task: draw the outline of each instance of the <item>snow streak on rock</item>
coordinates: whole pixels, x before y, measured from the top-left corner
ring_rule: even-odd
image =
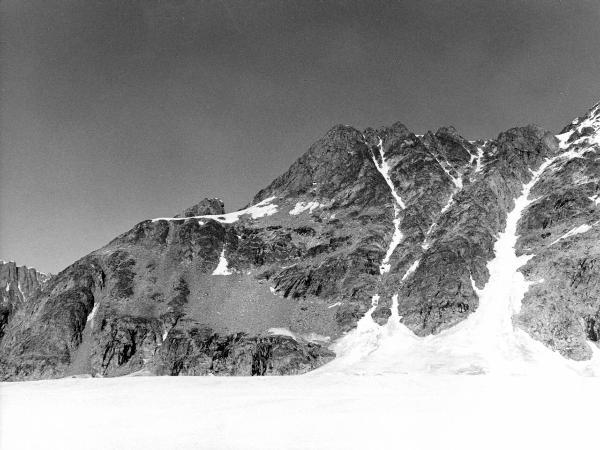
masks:
[[[478,152],[476,158],[476,167],[474,173],[480,173],[483,168],[482,162],[483,160],[484,153],[483,146],[479,146],[478,148]]]
[[[311,202],[297,202],[293,209],[288,213],[291,215],[297,215],[303,212],[308,210],[311,214],[315,209],[320,208],[321,208],[325,205],[323,205],[318,202],[313,201]]]
[[[557,243],[562,240],[574,235],[585,233],[592,229],[592,226],[585,224],[583,224],[569,231],[551,243],[550,245],[553,245]]]
[[[381,138],[379,138],[377,147],[378,147],[379,152],[381,160],[381,165],[373,155],[373,160],[377,169],[382,175],[390,188],[392,194],[397,203],[401,209],[407,209],[400,195],[396,191],[395,187],[389,173],[391,168],[385,159],[384,151],[383,146],[383,142]]]
[[[463,187],[462,180],[459,173],[459,178],[455,178],[445,169],[440,162],[441,167],[444,169],[455,185],[455,188],[452,192],[445,206],[440,211],[438,219],[432,223],[427,232],[425,236],[425,239],[421,245],[423,250],[427,250],[431,246],[431,242],[429,238],[431,234],[437,226],[437,220],[451,207],[454,202],[454,198],[457,193],[461,191]],[[480,149],[482,155],[483,150]],[[479,158],[478,163],[479,165]]]
[[[93,329],[94,323],[94,318],[97,312],[99,305],[99,303],[95,303],[90,313],[87,318],[87,322],[90,322],[90,325]]]
[[[395,187],[389,173],[390,171],[390,167],[385,158],[382,139],[379,137],[378,146],[381,160],[380,164],[374,154],[373,156],[373,161],[377,169],[382,175],[390,188],[392,195],[395,200],[394,209],[394,231],[391,242],[384,258],[380,266],[380,275],[390,271],[391,267],[389,262],[394,251],[403,238],[403,234],[400,229],[400,212],[398,208],[405,209],[406,207],[400,195],[396,191]]]

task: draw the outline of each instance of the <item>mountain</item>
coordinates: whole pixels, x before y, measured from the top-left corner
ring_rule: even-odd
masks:
[[[220,199],[206,199],[176,215],[142,222],[54,276],[10,317],[0,344],[0,378],[6,380],[53,378],[81,374],[112,376],[131,374],[182,375],[271,375],[298,374],[313,370],[436,371],[479,373],[499,370],[520,371],[532,367],[594,371],[600,334],[600,146],[600,104],[556,135],[532,125],[507,130],[494,139],[468,141],[451,126],[417,136],[402,124],[361,131],[345,125],[334,126],[283,174],[255,195],[250,206],[227,214]]]
[[[17,266],[15,262],[7,262],[0,260],[0,339],[2,336],[6,325],[15,310],[24,304],[35,295],[36,291],[41,288],[50,277],[49,275],[39,272],[35,269],[24,266]]]

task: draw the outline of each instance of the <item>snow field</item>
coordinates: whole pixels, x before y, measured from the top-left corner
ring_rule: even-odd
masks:
[[[277,205],[271,204],[276,197],[270,197],[254,205],[239,211],[217,215],[208,215],[189,217],[182,217],[176,218],[170,217],[158,218],[152,219],[152,222],[163,220],[177,220],[200,219],[210,219],[218,221],[222,223],[233,223],[239,220],[240,216],[249,215],[253,219],[269,216],[277,213],[278,209]]]
[[[128,377],[108,379],[66,379],[49,381],[0,384],[0,448],[10,450],[41,449],[79,450],[216,449],[355,449],[398,448],[415,450],[434,449],[542,449],[595,448],[597,421],[595,407],[600,399],[600,381],[594,378],[498,377],[404,375],[372,376],[325,375],[318,377]]]

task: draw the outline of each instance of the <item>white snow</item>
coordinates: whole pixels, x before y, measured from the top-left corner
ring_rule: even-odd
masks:
[[[94,325],[94,318],[96,314],[99,307],[99,303],[97,302],[96,302],[93,307],[87,318],[86,322],[90,322],[91,329]]]
[[[587,115],[583,121],[573,121],[572,124],[577,126],[577,127],[567,132],[555,136],[559,141],[559,146],[563,149],[575,148],[570,150],[566,155],[570,158],[582,157],[583,154],[589,151],[593,151],[593,147],[600,146],[600,118],[598,114],[600,110],[599,106],[597,104]],[[583,136],[570,143],[566,143],[575,131],[581,132],[586,128],[591,128],[595,131],[589,136]],[[576,148],[579,147],[578,151]]]
[[[574,235],[585,233],[592,229],[592,226],[585,224],[583,224],[569,231],[551,243],[550,245],[553,245],[562,240]]]
[[[420,450],[441,449],[479,450],[534,449],[591,449],[596,447],[597,409],[599,394],[598,382],[594,378],[426,376],[301,376],[279,377],[163,377],[75,378],[37,382],[0,384],[0,448],[14,450],[36,449],[87,450],[205,449],[290,450],[306,449],[353,450],[396,448]]]
[[[329,310],[330,309],[334,307],[342,305],[341,304],[341,302],[337,302],[335,303],[334,303],[328,306]]]
[[[270,292],[274,295],[277,295],[277,293],[276,289],[271,286],[269,286],[269,288]]]
[[[556,137],[559,141],[559,146],[564,149],[568,147],[567,141],[568,141],[574,132],[574,130],[573,130],[557,135],[556,136]]]
[[[325,344],[330,341],[330,337],[321,335],[313,332],[306,334],[301,334],[295,333],[290,330],[286,328],[271,328],[266,331],[272,335],[287,336],[297,341],[307,341],[309,342]]]
[[[381,138],[379,138],[378,147],[382,163],[380,165],[377,160],[373,154],[373,160],[378,171],[381,173],[389,187],[394,198],[401,209],[407,209],[401,197],[397,192],[389,173],[390,169],[391,169],[385,158],[383,147],[383,142]]]
[[[165,329],[162,334],[162,341],[164,342],[166,339],[168,335],[169,331],[168,329]]]
[[[401,220],[396,205],[394,205],[394,212],[395,217],[393,221],[394,227],[394,231],[390,245],[389,245],[384,258],[380,266],[380,273],[383,274],[389,272],[391,268],[390,260],[393,253],[398,245],[399,245],[403,238],[403,234],[400,229],[400,224]]]
[[[164,220],[201,219],[210,219],[218,221],[222,223],[233,223],[239,220],[240,216],[250,215],[251,219],[255,219],[275,214],[278,210],[277,205],[271,203],[276,197],[273,196],[245,209],[239,211],[218,215],[210,215],[198,216],[183,218],[175,218],[171,217],[163,218],[156,218],[151,221],[154,222]]]
[[[318,203],[320,202],[313,201],[311,202],[297,202],[292,210],[290,210],[289,214],[292,215],[297,215],[303,212],[308,210],[310,214],[311,213],[316,209],[321,208],[325,205]]]
[[[473,172],[477,173],[481,171],[483,167],[482,163],[483,159],[484,153],[483,147],[478,147],[477,159],[475,171]]]
[[[213,272],[212,271],[212,275],[230,275],[233,273],[228,267],[228,263],[225,257],[225,249],[223,249],[220,255],[219,262],[217,266]]]
[[[5,289],[6,292],[9,292],[10,288],[10,282],[7,282]]]
[[[597,194],[591,197],[588,197],[591,201],[595,203],[595,205],[600,205],[600,194]]]
[[[287,328],[271,328],[267,330],[267,332],[273,335],[277,335],[286,336],[291,338],[295,340],[298,340],[298,336]]]
[[[332,339],[328,336],[325,336],[312,332],[302,336],[304,339],[310,342],[323,344],[327,343]]]
[[[402,278],[402,281],[406,280],[418,267],[420,262],[420,260],[416,260],[409,268]]]
[[[389,262],[393,253],[403,238],[403,234],[400,229],[400,225],[401,221],[398,208],[405,209],[406,207],[401,197],[397,192],[389,174],[390,167],[385,158],[383,147],[383,142],[381,138],[379,138],[378,147],[381,159],[381,163],[378,162],[373,154],[373,160],[377,170],[381,173],[389,187],[396,204],[394,204],[394,218],[393,222],[394,226],[394,231],[391,242],[388,248],[385,256],[380,266],[380,274],[388,273],[392,267]]]

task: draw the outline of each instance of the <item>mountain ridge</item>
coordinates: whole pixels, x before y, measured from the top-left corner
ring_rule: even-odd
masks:
[[[15,313],[0,344],[0,374],[3,379],[37,379],[83,373],[106,376],[136,373],[182,375],[202,374],[257,375],[304,373],[334,359],[336,344],[366,320],[383,329],[392,317],[421,339],[457,327],[479,309],[479,294],[489,280],[488,264],[495,258],[494,246],[521,191],[547,159],[554,161],[531,189],[537,197],[519,219],[518,254],[538,250],[521,271],[529,277],[552,273],[553,295],[542,281],[530,288],[514,321],[517,326],[567,359],[582,360],[591,358],[590,342],[598,342],[600,306],[592,297],[598,288],[593,276],[600,268],[600,250],[592,243],[597,227],[571,235],[585,240],[585,245],[563,237],[555,244],[548,240],[572,225],[583,226],[600,218],[595,199],[600,191],[598,163],[585,154],[598,153],[597,105],[556,136],[534,125],[509,129],[494,139],[469,142],[451,126],[417,136],[400,123],[361,132],[344,124],[333,127],[281,175],[255,195],[251,206],[228,214],[219,199],[206,199],[173,217],[145,220],[57,274],[30,304]],[[572,269],[555,249],[559,247],[574,254]],[[574,291],[572,277],[581,280]]]

